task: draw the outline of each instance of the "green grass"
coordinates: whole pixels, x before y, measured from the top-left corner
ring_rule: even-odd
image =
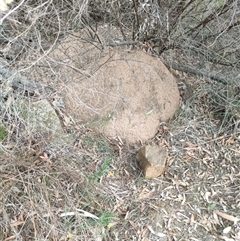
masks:
[[[91,134],[86,135],[83,137],[81,139],[83,146],[88,149],[92,149],[93,148],[98,153],[106,153],[112,155],[113,155],[113,153],[112,149],[107,140],[103,137],[99,135],[94,135],[93,133],[89,133]]]
[[[103,175],[104,177],[104,173],[105,175],[109,167],[110,161],[111,163],[111,158],[108,156],[107,156],[103,158],[103,160],[102,164],[101,164],[99,169],[94,173],[89,176],[90,178],[91,179],[95,181],[98,181]]]
[[[99,218],[99,222],[101,226],[106,227],[112,222],[115,217],[116,216],[112,213],[107,211],[104,211],[100,213]]]
[[[94,170],[89,174],[88,172],[87,175],[91,181],[92,180],[95,182],[105,175],[109,168],[111,161],[115,158],[115,154],[110,145],[108,141],[100,135],[97,135],[92,133],[88,133],[87,135],[82,137],[81,140],[83,148],[90,150],[93,155],[89,157],[89,156],[84,157],[85,162],[92,166],[92,170]],[[96,168],[95,166],[96,164],[92,164],[96,159],[99,160]]]
[[[0,128],[0,141],[3,141],[7,135],[8,133],[5,126],[3,125],[1,125]]]

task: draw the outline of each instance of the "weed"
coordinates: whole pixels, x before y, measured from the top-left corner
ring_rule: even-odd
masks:
[[[106,140],[102,139],[100,139],[97,143],[97,151],[103,153],[111,153],[112,151],[112,150],[109,145],[109,144]]]
[[[92,137],[90,136],[83,136],[85,137],[81,138],[81,140],[84,146],[86,146],[88,148],[92,148],[94,144],[94,141]]]
[[[5,137],[6,137],[8,133],[5,126],[3,125],[1,125],[0,128],[0,141],[3,141]]]
[[[107,225],[112,222],[112,221],[115,217],[116,216],[112,213],[107,211],[104,211],[100,213],[99,218],[99,222],[101,226],[105,227],[109,226]]]
[[[92,134],[85,136],[81,138],[82,143],[84,147],[89,148],[93,148],[95,149],[97,153],[104,153],[113,154],[113,152],[107,140],[101,136],[95,135],[90,135]]]
[[[210,213],[211,212],[216,208],[216,203],[209,203],[208,207],[207,205],[207,209]]]
[[[107,156],[103,158],[103,161],[99,169],[100,170],[98,170],[93,174],[89,176],[90,178],[91,179],[95,181],[99,180],[99,178],[103,176],[106,173],[110,163],[111,159],[109,156]]]
[[[232,86],[231,84],[231,88],[229,87],[222,90],[216,91],[211,91],[212,101],[213,109],[214,107],[217,116],[221,121],[221,126],[220,124],[219,132],[223,131],[223,129],[227,126],[233,126],[237,125],[236,122],[238,122],[240,110],[240,103],[239,94],[236,85]]]

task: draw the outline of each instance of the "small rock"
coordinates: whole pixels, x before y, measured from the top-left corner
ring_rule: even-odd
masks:
[[[140,165],[143,171],[145,178],[154,178],[159,176],[164,172],[166,165],[168,154],[166,147],[160,147],[156,145],[148,145],[140,148],[137,153],[137,159],[140,163]]]

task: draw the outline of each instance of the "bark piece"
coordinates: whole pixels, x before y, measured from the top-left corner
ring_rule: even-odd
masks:
[[[137,153],[137,158],[140,164],[140,166],[143,171],[145,178],[154,178],[159,176],[164,172],[168,155],[166,147],[160,147],[156,145],[147,145],[140,148]]]

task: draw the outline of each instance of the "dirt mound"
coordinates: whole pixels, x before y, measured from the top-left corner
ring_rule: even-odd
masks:
[[[99,61],[98,70],[90,77],[80,81],[72,83],[68,85],[68,91],[65,96],[67,107],[75,118],[97,129],[107,135],[112,137],[117,136],[124,138],[133,143],[140,140],[145,141],[153,137],[160,121],[166,121],[172,116],[179,104],[179,94],[175,79],[173,77],[166,68],[159,60],[152,57],[143,52],[111,51],[106,51],[104,57]]]
[[[171,118],[179,104],[179,93],[175,79],[162,62],[158,59],[153,57],[142,51],[133,51],[125,47],[111,48],[107,48],[103,51],[88,41],[83,42],[78,38],[70,37],[63,41],[53,53],[51,57],[55,60],[57,64],[62,63],[61,68],[58,69],[58,73],[64,84],[64,99],[68,113],[78,122],[83,123],[89,127],[94,128],[108,136],[113,137],[118,136],[129,141],[129,142],[134,143],[140,140],[144,142],[154,136],[160,121],[166,121]]]

